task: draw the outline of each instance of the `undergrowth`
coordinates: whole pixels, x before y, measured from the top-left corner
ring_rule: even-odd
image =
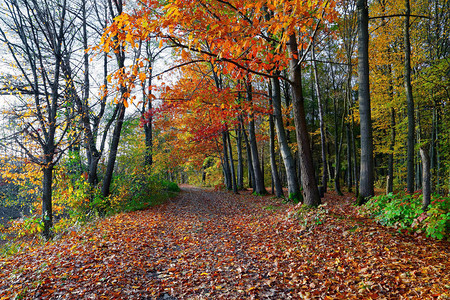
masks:
[[[328,213],[327,204],[322,204],[317,207],[318,208],[305,205],[302,205],[297,208],[289,213],[287,217],[296,219],[306,230],[312,230],[316,227],[321,225],[325,223],[326,218],[328,217]]]
[[[432,200],[426,212],[422,211],[422,194],[419,193],[409,194],[402,192],[395,194],[391,193],[387,195],[382,195],[371,198],[364,206],[360,208],[360,214],[373,218],[383,225],[418,233],[424,232],[427,236],[435,238],[440,240],[445,239],[450,240],[450,198],[441,196],[436,194],[432,196]]]
[[[71,173],[64,167],[60,167],[56,172],[53,190],[53,233],[56,237],[64,235],[67,231],[76,230],[89,222],[104,216],[108,216],[123,212],[128,212],[145,209],[162,203],[174,195],[181,190],[176,183],[161,179],[144,170],[136,170],[128,174],[116,175],[113,180],[110,196],[106,198],[102,196],[100,187],[91,187],[87,181],[87,174]],[[7,225],[0,227],[0,243],[3,239],[3,244],[0,248],[0,256],[6,256],[13,255],[24,250],[33,244],[43,242],[41,236],[43,225],[41,217],[42,209],[42,203],[36,200],[31,207],[31,214],[15,220],[11,220]]]

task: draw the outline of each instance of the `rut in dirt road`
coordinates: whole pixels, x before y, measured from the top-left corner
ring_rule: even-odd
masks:
[[[327,194],[325,207],[313,213],[321,220],[313,227],[304,227],[304,221],[288,216],[296,211],[296,207],[272,198],[254,196],[247,192],[236,195],[226,192],[218,192],[191,187],[183,187],[183,191],[168,203],[145,211],[123,214],[100,221],[95,228],[31,252],[1,262],[0,279],[0,295],[6,295],[13,290],[26,290],[25,298],[54,299],[71,299],[75,297],[82,299],[274,299],[327,298],[356,299],[428,299],[449,294],[449,264],[448,243],[417,237],[404,236],[355,215],[354,209],[349,203],[350,199]],[[11,270],[22,270],[13,276]]]

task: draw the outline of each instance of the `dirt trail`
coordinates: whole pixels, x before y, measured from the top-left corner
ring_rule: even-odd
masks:
[[[78,232],[35,251],[0,261],[0,297],[23,293],[25,299],[112,299],[291,299],[310,298],[325,299],[398,299],[402,298],[419,299],[448,299],[450,286],[448,243],[415,237],[399,235],[392,230],[383,228],[370,221],[354,216],[351,206],[340,198],[328,195],[327,200],[329,212],[323,216],[323,224],[309,231],[296,220],[286,217],[293,206],[268,197],[255,197],[246,192],[237,196],[227,192],[218,192],[185,186],[179,196],[165,204],[145,211],[123,214],[102,221],[82,235]]]

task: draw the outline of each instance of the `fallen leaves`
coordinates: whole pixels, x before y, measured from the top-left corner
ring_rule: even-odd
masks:
[[[17,297],[47,299],[63,298],[102,299],[234,299],[238,298],[279,299],[321,298],[325,299],[436,298],[448,298],[449,264],[448,243],[400,235],[391,229],[386,229],[356,215],[348,199],[330,194],[326,198],[327,212],[320,214],[322,222],[307,230],[299,221],[292,217],[287,218],[288,213],[298,208],[267,197],[257,197],[244,192],[237,196],[229,193],[187,188],[177,198],[166,204],[144,211],[118,215],[101,221],[81,231],[26,253],[0,260],[0,297],[9,298]],[[267,209],[276,206],[280,209]]]

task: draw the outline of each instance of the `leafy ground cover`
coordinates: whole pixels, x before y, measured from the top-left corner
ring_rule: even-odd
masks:
[[[449,242],[429,239],[421,235],[404,235],[393,229],[380,226],[373,221],[359,216],[351,205],[351,196],[340,197],[327,193],[324,206],[315,211],[309,211],[271,198],[254,196],[247,192],[236,195],[225,192],[184,187],[180,195],[167,203],[147,210],[121,214],[105,219],[38,248],[0,260],[0,298],[39,299],[271,299],[298,299],[302,298],[333,299],[449,299],[450,285]]]
[[[428,236],[438,239],[445,239],[450,240],[450,198],[441,196],[436,194],[432,196],[432,200],[425,213],[422,208],[422,193],[409,194],[402,192],[394,194],[381,195],[371,198],[366,205],[361,208],[360,212],[364,215],[375,218],[380,224],[393,227],[400,228],[406,231],[418,232],[419,233],[424,232]]]

